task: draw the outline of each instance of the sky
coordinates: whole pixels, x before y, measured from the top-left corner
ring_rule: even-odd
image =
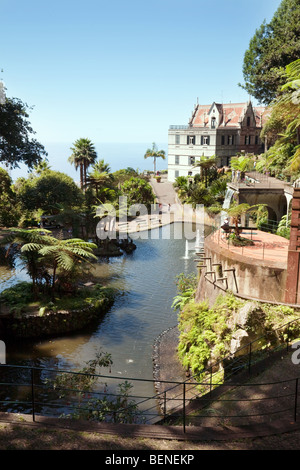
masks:
[[[167,143],[169,125],[187,124],[196,103],[209,104],[213,102],[246,102],[250,96],[237,84],[243,81],[242,69],[244,54],[255,31],[265,21],[270,21],[281,2],[280,0],[190,0],[186,2],[175,0],[154,0],[147,2],[132,0],[53,0],[46,2],[39,0],[0,0],[0,78],[5,84],[7,97],[17,97],[32,107],[29,119],[36,133],[34,137],[46,147],[62,143],[68,148],[80,137],[88,138],[98,146],[102,143],[145,143],[149,148],[153,142]]]

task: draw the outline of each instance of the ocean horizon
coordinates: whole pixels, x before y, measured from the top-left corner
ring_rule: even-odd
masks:
[[[152,143],[124,143],[102,142],[100,143],[94,143],[95,148],[98,156],[98,160],[103,160],[110,165],[111,172],[130,167],[140,171],[149,171],[153,170],[153,158],[144,159],[144,155],[148,148],[152,148]],[[76,172],[74,166],[69,163],[68,159],[72,152],[70,149],[73,143],[48,143],[46,144],[41,142],[44,146],[48,154],[47,159],[52,170],[62,172],[67,174],[77,182],[79,181],[79,171]],[[165,170],[168,166],[167,155],[168,143],[156,143],[158,149],[166,151],[166,159],[158,158],[156,162],[156,166],[157,170]],[[14,182],[20,177],[28,177],[28,169],[24,164],[19,167],[10,171],[10,174]]]

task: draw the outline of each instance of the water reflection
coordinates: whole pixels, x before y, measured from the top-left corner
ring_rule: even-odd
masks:
[[[81,367],[89,360],[94,357],[99,348],[110,353],[113,360],[111,375],[149,379],[153,379],[152,347],[156,339],[163,331],[177,324],[177,314],[171,308],[173,299],[176,294],[175,278],[182,272],[188,274],[196,271],[194,259],[195,241],[189,241],[191,249],[189,259],[183,259],[185,254],[185,239],[173,239],[174,226],[170,226],[171,240],[164,239],[162,227],[152,238],[136,240],[137,248],[133,253],[120,257],[101,260],[95,267],[93,275],[103,284],[119,289],[122,294],[118,296],[112,308],[101,320],[78,333],[39,340],[11,342],[7,345],[7,363],[14,364],[34,365],[39,367],[71,369]],[[1,290],[24,276],[20,266],[10,271],[0,266]],[[151,395],[154,391],[150,384],[150,391]]]

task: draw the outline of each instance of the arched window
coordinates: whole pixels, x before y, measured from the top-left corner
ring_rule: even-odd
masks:
[[[215,128],[216,126],[216,118],[214,117],[212,117],[211,122],[211,128]]]

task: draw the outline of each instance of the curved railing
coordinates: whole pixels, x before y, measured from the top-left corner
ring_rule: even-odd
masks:
[[[298,377],[278,382],[253,384],[242,382],[236,383],[232,380],[240,372],[246,371],[246,378],[250,376],[254,367],[264,359],[271,356],[277,351],[289,350],[290,343],[298,334],[292,331],[294,326],[300,322],[300,318],[289,322],[274,330],[273,346],[272,341],[266,346],[265,340],[270,340],[269,336],[263,335],[235,352],[235,356],[229,355],[202,371],[200,380],[196,382],[197,376],[182,382],[170,381],[159,381],[166,388],[160,392],[154,392],[157,381],[153,379],[125,378],[99,374],[92,375],[99,380],[97,386],[90,390],[75,388],[54,388],[48,383],[60,374],[71,374],[72,376],[87,375],[82,372],[6,364],[0,364],[0,411],[30,413],[35,421],[35,415],[66,416],[80,413],[84,417],[87,411],[91,411],[91,403],[110,400],[115,405],[99,413],[105,422],[146,423],[150,424],[159,421],[166,423],[172,418],[171,422],[180,422],[185,430],[187,420],[191,423],[213,418],[209,413],[203,414],[211,400],[224,401],[220,396],[230,389],[238,389],[248,387],[273,386],[280,384],[289,389],[288,393],[274,397],[268,395],[260,399],[266,401],[290,398],[290,404],[284,408],[272,405],[272,411],[260,412],[259,417],[271,415],[280,415],[289,413],[289,419],[297,419],[298,388]],[[122,395],[116,393],[120,382],[133,384],[133,390],[138,389],[140,384],[152,381],[154,393],[150,397],[137,393]],[[224,414],[218,418],[255,418],[255,413],[235,415]],[[249,398],[225,399],[238,404],[246,401],[252,403],[258,400]],[[220,381],[218,377],[220,366],[223,372],[224,380]],[[263,348],[256,347],[263,343]],[[195,412],[198,408],[202,412]]]

